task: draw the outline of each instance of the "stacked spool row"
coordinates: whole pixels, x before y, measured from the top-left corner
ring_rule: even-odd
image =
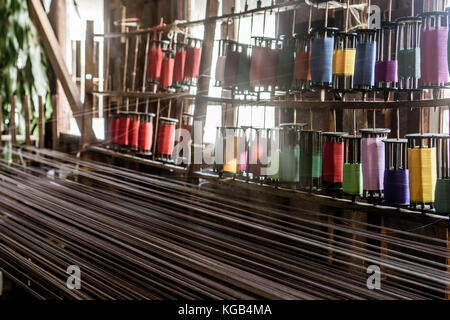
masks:
[[[152,41],[149,57],[148,75],[150,83],[156,84],[163,89],[185,85],[196,85],[199,74],[202,51],[202,40],[191,38],[187,38],[187,43],[181,42],[172,46],[176,49],[171,48],[171,43],[168,41]]]
[[[170,118],[160,117],[156,129],[155,120],[155,114],[149,113],[131,113],[121,112],[111,118],[110,141],[110,147],[115,150],[126,152],[130,152],[146,156],[152,155],[155,146],[156,158],[170,162],[173,161],[173,153],[176,141],[176,131],[179,120]],[[191,126],[192,116],[186,113],[183,117],[182,129],[191,131]]]
[[[294,184],[303,189],[314,190],[342,191],[354,197],[365,197],[382,199],[389,204],[403,206],[436,208],[437,213],[450,214],[450,168],[449,164],[450,150],[450,136],[441,134],[409,135],[404,139],[387,139],[390,129],[362,129],[359,136],[352,136],[345,133],[304,130],[305,124],[283,124],[280,128],[268,129],[249,127],[218,127],[216,143],[216,169],[220,175],[227,174],[237,175],[256,181],[275,181],[284,184]]]
[[[328,88],[343,92],[353,90],[417,90],[425,88],[443,88],[450,83],[448,57],[448,12],[426,12],[418,17],[403,17],[394,22],[384,22],[379,30],[365,29],[350,33],[341,32],[336,28],[313,29],[307,34],[298,34],[293,37],[281,36],[277,39],[262,37],[253,37],[253,45],[227,40],[220,41],[220,47],[216,70],[216,85],[239,91],[285,91],[308,90],[317,88]]]

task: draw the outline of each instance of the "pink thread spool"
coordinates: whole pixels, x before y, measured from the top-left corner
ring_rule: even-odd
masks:
[[[370,198],[375,199],[377,196],[379,200],[383,197],[384,183],[385,161],[385,144],[383,142],[391,131],[390,129],[361,129],[360,131],[362,135],[361,146],[361,159],[363,175],[363,181],[364,197],[366,197],[369,192]]]

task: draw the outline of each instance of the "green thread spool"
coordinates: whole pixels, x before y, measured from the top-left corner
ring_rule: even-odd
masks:
[[[289,38],[285,36],[280,36],[280,40],[282,41],[282,48],[279,54],[278,60],[277,77],[277,84],[280,90],[288,90],[292,87],[294,74],[295,54],[294,38]]]
[[[322,177],[322,167],[323,157],[321,153],[317,153],[319,154],[313,154],[312,157],[312,168],[311,175],[312,173],[312,178],[319,179],[323,178]]]
[[[292,147],[288,147],[282,150],[280,154],[280,179],[282,182],[297,183],[300,181],[300,170],[299,172],[300,164],[300,146],[298,145],[293,148]]]
[[[450,214],[450,179],[442,179],[437,181],[435,195],[435,204],[436,212],[440,214]]]
[[[351,195],[355,195],[362,196],[363,192],[363,186],[362,165],[355,163],[353,164],[349,163],[345,163],[343,169],[343,192]]]
[[[320,189],[322,182],[322,162],[323,158],[322,151],[322,137],[320,131],[308,130],[303,130],[300,134],[300,183],[302,188],[312,190],[313,188]]]
[[[399,67],[398,74],[400,78],[417,78],[417,79],[421,77],[421,61],[420,48],[415,48],[413,49],[408,49],[400,50],[398,54],[398,59]]]
[[[250,74],[251,58],[248,51],[248,46],[242,46],[242,51],[240,52],[238,68],[237,82],[237,86],[241,91],[245,91],[250,89]]]

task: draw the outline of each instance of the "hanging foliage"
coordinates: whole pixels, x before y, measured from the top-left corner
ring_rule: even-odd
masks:
[[[32,126],[32,134],[37,133],[38,108],[38,97],[43,96],[46,103],[46,118],[48,119],[51,114],[51,100],[49,90],[49,83],[47,75],[47,69],[48,63],[39,43],[36,30],[29,16],[28,8],[26,0],[2,0],[0,8],[0,93],[2,101],[3,115],[4,123],[8,124],[10,117],[9,113],[11,96],[16,96],[16,122],[19,126],[18,133],[23,134],[25,126],[22,97],[26,96],[30,97],[30,102]]]

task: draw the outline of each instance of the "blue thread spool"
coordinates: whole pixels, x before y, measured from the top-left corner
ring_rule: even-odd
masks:
[[[311,62],[311,77],[313,85],[314,86],[322,88],[326,88],[331,87],[332,83],[333,49],[334,51],[334,36],[338,28],[324,28],[322,29],[317,29],[313,30],[312,35]]]
[[[408,164],[408,141],[405,139],[387,139],[383,141],[385,144],[385,160],[384,191],[384,199],[387,204],[398,206],[407,206],[410,202],[409,177]]]
[[[377,30],[377,53],[376,66],[375,68],[376,72],[375,76],[376,80],[376,89],[387,91],[392,90],[397,90],[398,86],[398,61],[397,57],[398,37],[398,24],[394,22],[383,22],[380,29]]]
[[[420,90],[419,85],[419,80],[421,76],[420,63],[421,59],[420,52],[420,40],[422,19],[419,17],[405,17],[395,20],[398,24],[398,55],[399,65],[398,74],[399,80],[398,85],[398,89],[404,91],[415,91]]]
[[[355,70],[355,74],[353,80],[353,87],[358,90],[365,91],[371,90],[375,84],[375,71],[376,49],[376,30],[368,29],[357,30],[357,36],[358,42],[356,48]]]
[[[353,65],[351,74],[346,72],[348,67],[344,65],[342,68],[345,72],[340,71],[336,72],[336,70],[339,70],[339,66],[334,65],[333,68],[334,69],[333,76],[333,89],[340,92],[347,92],[353,89],[354,65],[354,61],[348,61],[349,56],[345,56],[344,61],[346,65]],[[336,34],[335,40],[334,51],[336,55],[338,51],[344,52],[349,51],[356,50],[357,38],[357,33],[350,33],[340,32]],[[339,63],[338,59],[334,59],[333,64]]]

